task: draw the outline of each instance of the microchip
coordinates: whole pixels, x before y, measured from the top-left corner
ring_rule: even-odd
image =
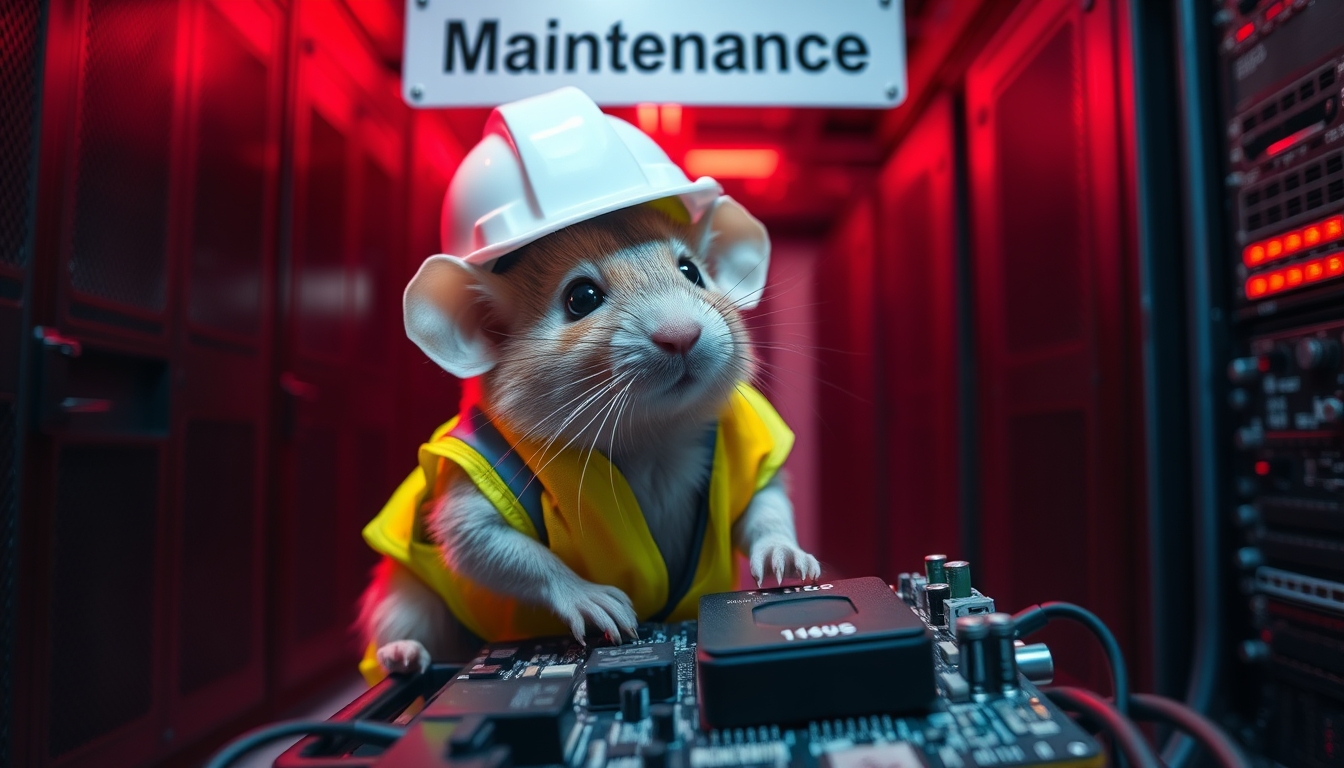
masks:
[[[585,668],[587,679],[589,706],[599,708],[619,706],[619,688],[622,683],[633,680],[642,680],[648,685],[650,701],[670,701],[676,696],[673,647],[671,642],[656,643],[597,648],[590,655]]]
[[[843,750],[827,753],[822,760],[822,765],[826,768],[924,768],[924,764],[914,749],[906,742],[869,745],[862,745]]]

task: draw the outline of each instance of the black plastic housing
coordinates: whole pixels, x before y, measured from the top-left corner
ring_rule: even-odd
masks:
[[[697,646],[697,674],[702,720],[707,727],[721,728],[873,714],[927,711],[937,699],[931,633],[915,613],[879,578],[872,577],[804,587],[789,587],[702,596]]]

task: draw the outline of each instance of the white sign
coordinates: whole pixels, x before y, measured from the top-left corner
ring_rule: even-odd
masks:
[[[403,68],[403,95],[415,107],[493,106],[573,84],[600,104],[618,106],[652,102],[706,105],[893,107],[905,100],[907,90],[903,0],[527,0],[408,0]]]

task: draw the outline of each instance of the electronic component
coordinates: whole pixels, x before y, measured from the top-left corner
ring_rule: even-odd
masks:
[[[926,572],[927,584],[946,583],[945,568],[947,561],[947,556],[943,554],[932,554],[924,557]]]
[[[869,577],[804,588],[791,587],[704,596],[701,600],[697,660],[702,721],[719,728],[843,716],[927,710],[936,695],[932,665],[932,636],[922,621],[879,579]]]
[[[327,767],[378,768],[553,766],[580,768],[722,768],[740,766],[942,768],[1049,766],[1099,768],[1104,758],[1097,744],[1035,689],[1026,673],[1051,667],[1044,646],[1013,646],[1022,674],[1010,694],[996,686],[994,639],[1004,617],[972,617],[969,622],[985,626],[983,693],[974,696],[962,671],[968,639],[926,622],[927,612],[914,594],[900,599],[879,579],[858,580],[719,595],[699,622],[640,625],[639,638],[621,646],[589,649],[564,636],[488,646],[463,670],[434,666],[425,675],[393,676],[345,709],[341,716],[393,720],[410,726],[407,735],[386,750],[345,740],[308,740],[276,761],[277,768],[301,768],[320,758]],[[647,668],[668,669],[672,691],[667,702],[651,702],[656,683],[643,677],[617,677],[616,706],[595,706],[591,700],[593,681],[643,661],[653,660]],[[757,725],[716,727],[706,724],[705,709],[737,702]],[[704,677],[730,668],[735,661],[744,682],[736,700]],[[906,695],[919,706],[872,702],[875,688],[881,696]],[[468,672],[475,665],[499,667],[492,679],[472,679]],[[703,646],[729,650],[703,664]],[[779,715],[772,720],[756,719],[767,705]],[[811,705],[818,697],[831,706],[824,710]],[[902,639],[912,647],[892,652]],[[771,673],[771,661],[785,662]]]
[[[533,765],[563,762],[563,743],[574,721],[572,679],[517,678],[488,680],[456,680],[428,704],[420,716],[421,721],[461,720],[470,716],[486,716],[493,724],[493,745],[509,746],[514,765]]]
[[[590,707],[615,707],[621,704],[619,690],[626,681],[638,680],[646,683],[648,699],[655,701],[667,701],[675,695],[675,678],[673,668],[673,649],[671,643],[650,643],[597,648],[592,651],[585,666]]]
[[[930,583],[925,588],[925,592],[930,623],[940,627],[946,625],[945,612],[945,602],[948,598],[950,593],[950,586],[945,583]]]
[[[950,597],[954,599],[970,597],[972,585],[969,562],[959,560],[948,562],[944,565],[946,580],[950,588]]]

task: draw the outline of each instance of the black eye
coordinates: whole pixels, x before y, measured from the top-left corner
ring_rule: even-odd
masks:
[[[683,257],[678,262],[679,269],[686,278],[696,285],[703,287],[703,282],[699,271],[695,264],[688,259]]]
[[[587,281],[580,281],[570,287],[565,300],[566,309],[574,318],[580,318],[589,314],[601,305],[605,297],[603,293],[592,283]]]

